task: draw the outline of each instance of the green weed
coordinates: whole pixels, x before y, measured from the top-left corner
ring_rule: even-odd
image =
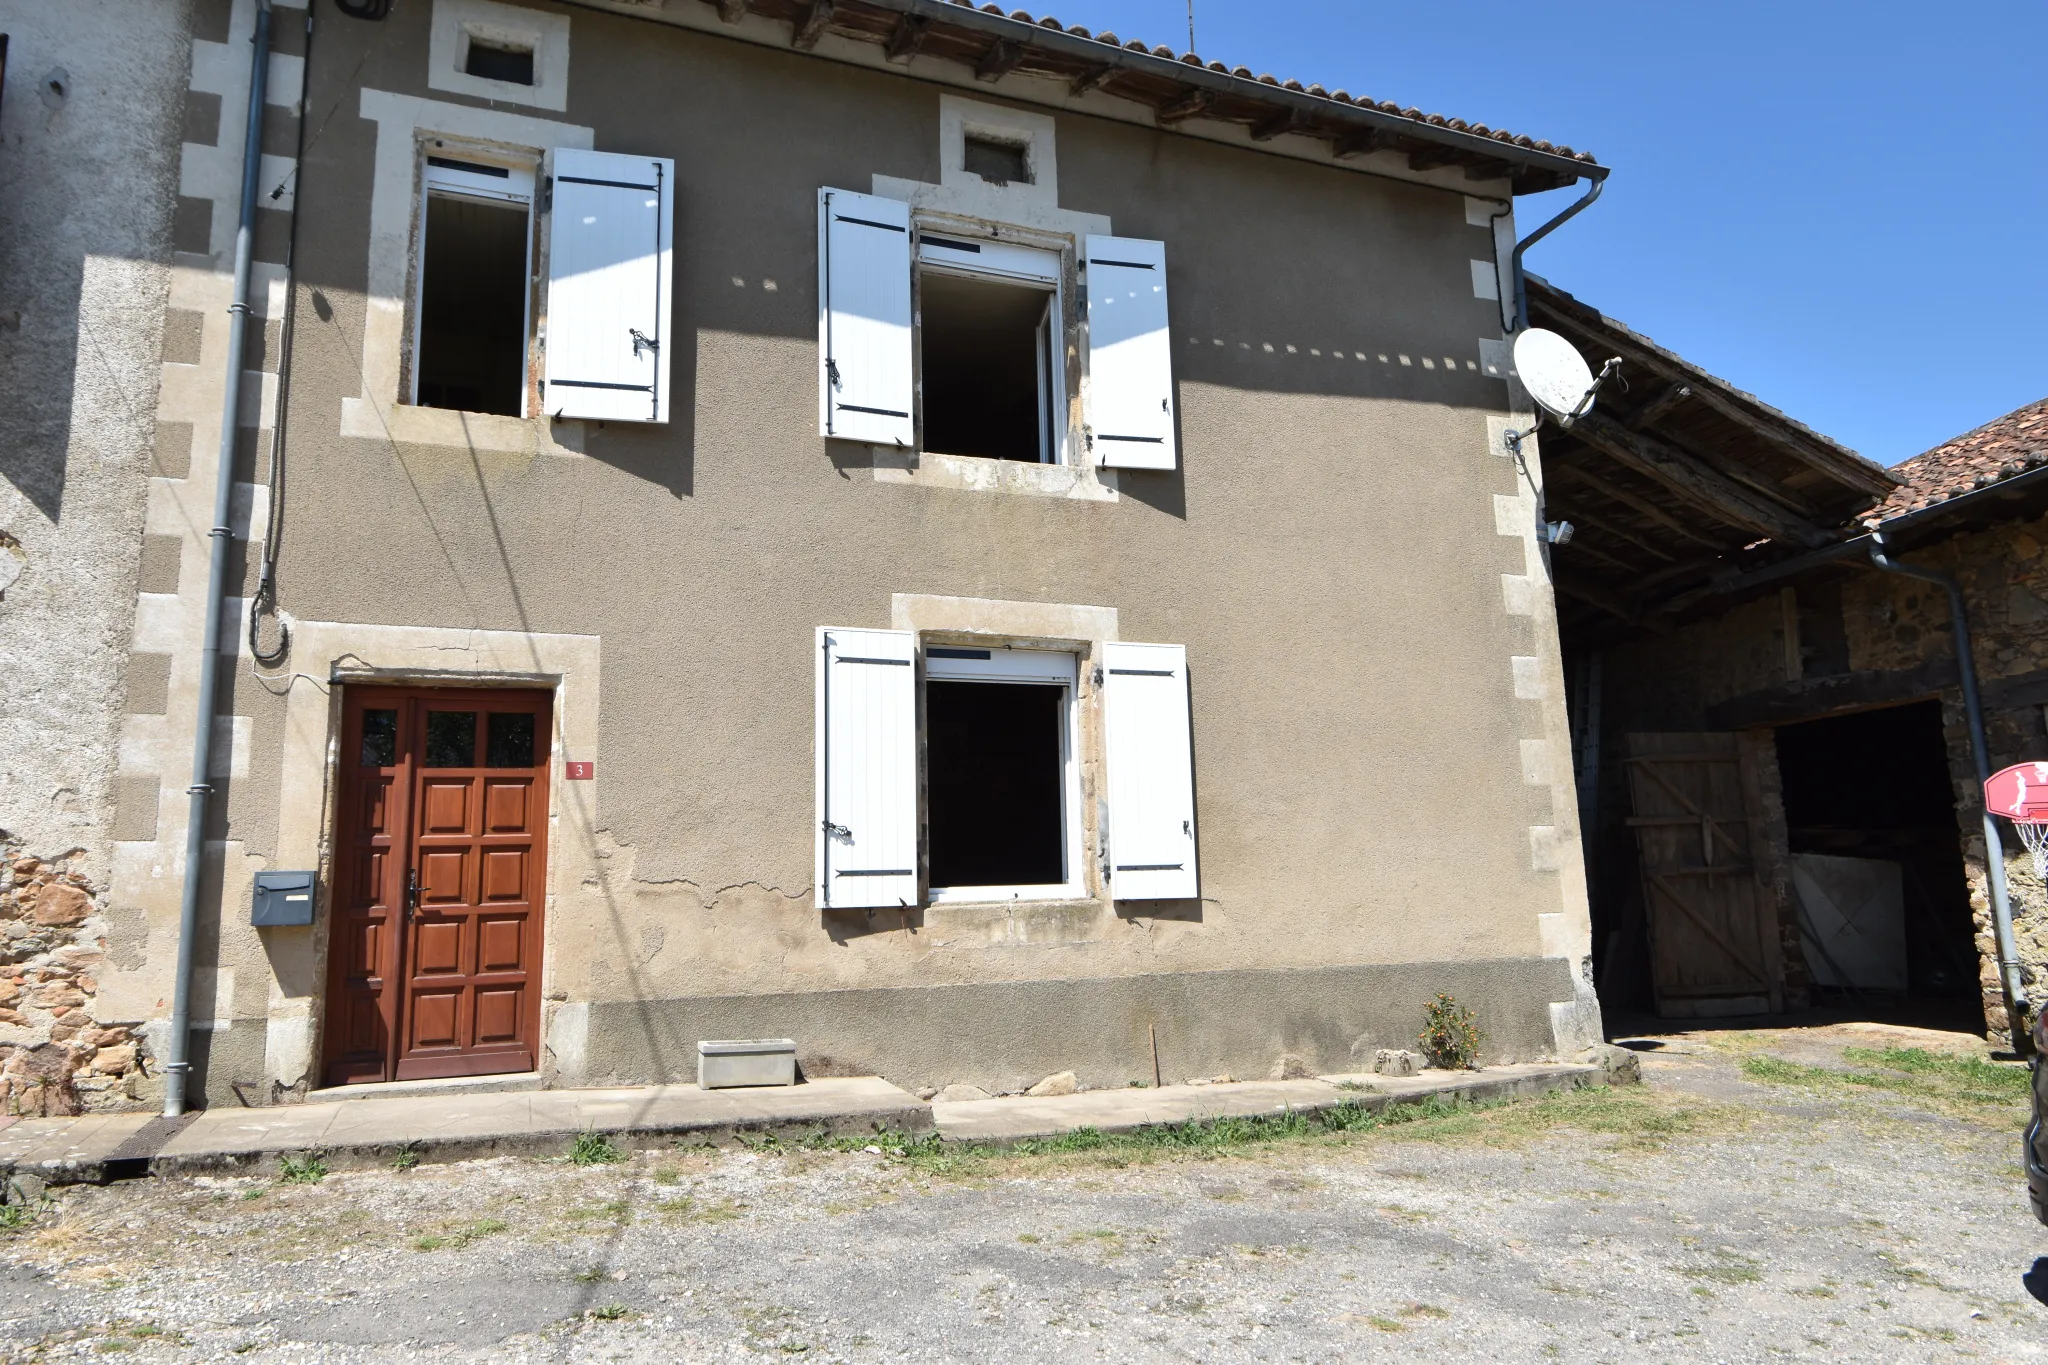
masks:
[[[300,1154],[284,1154],[279,1160],[279,1179],[282,1184],[311,1184],[320,1182],[330,1173],[322,1153],[316,1151]]]
[[[613,1302],[590,1309],[586,1315],[593,1319],[603,1321],[614,1321],[624,1319],[631,1315],[631,1310],[624,1304]]]
[[[569,1156],[573,1163],[580,1166],[590,1166],[618,1163],[624,1158],[608,1136],[592,1131],[585,1131],[578,1134],[574,1140]]]
[[[1418,1040],[1422,1052],[1431,1064],[1440,1068],[1459,1070],[1474,1068],[1483,1036],[1472,1011],[1460,1005],[1447,993],[1439,993],[1425,1008],[1425,1026]]]
[[[1801,1064],[1763,1053],[1742,1058],[1740,1068],[1746,1077],[1769,1084],[1790,1085],[1840,1094],[1858,1090],[1887,1092],[1944,1107],[1979,1112],[1989,1110],[2008,1111],[2026,1103],[2032,1080],[2026,1068],[1995,1063],[1980,1058],[1912,1048],[1850,1048],[1841,1054],[1851,1070]]]
[[[407,1141],[400,1144],[395,1150],[391,1164],[393,1170],[401,1172],[408,1171],[418,1166],[422,1158],[419,1146],[416,1142]]]
[[[505,1231],[509,1225],[502,1219],[486,1218],[440,1233],[424,1234],[415,1238],[411,1244],[416,1250],[429,1251],[444,1249],[463,1249],[482,1237]]]

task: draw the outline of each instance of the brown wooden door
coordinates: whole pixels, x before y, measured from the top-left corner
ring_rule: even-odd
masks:
[[[551,698],[546,692],[365,687],[350,687],[344,702],[324,1070],[326,1084],[522,1072],[536,1067]]]
[[[1756,784],[1733,733],[1629,733],[1626,758],[1634,811],[1629,820],[1637,838],[1651,951],[1652,983],[1660,1016],[1701,1017],[1782,1010],[1782,978],[1775,903],[1758,868],[1763,844]]]

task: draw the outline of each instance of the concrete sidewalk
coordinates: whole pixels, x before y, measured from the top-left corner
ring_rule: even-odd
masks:
[[[148,1114],[91,1115],[67,1119],[23,1119],[0,1131],[0,1169],[39,1176],[53,1183],[93,1182],[126,1176],[272,1168],[282,1154],[319,1151],[333,1168],[387,1163],[404,1147],[426,1160],[448,1161],[487,1155],[560,1155],[581,1132],[597,1132],[630,1140],[693,1137],[713,1144],[747,1132],[792,1138],[821,1130],[847,1136],[889,1132],[928,1133],[933,1126],[930,1106],[879,1078],[822,1078],[797,1086],[703,1091],[692,1085],[423,1096],[209,1110],[172,1121]]]
[[[1598,1082],[1599,1066],[1526,1063],[1471,1072],[1430,1072],[1402,1079],[1373,1075],[1099,1091],[1049,1098],[1018,1097],[929,1105],[880,1078],[820,1078],[796,1086],[703,1091],[689,1084],[610,1089],[412,1095],[207,1111],[173,1120],[140,1113],[0,1121],[0,1170],[57,1183],[93,1183],[139,1175],[274,1170],[281,1155],[319,1152],[333,1169],[387,1164],[404,1148],[431,1162],[490,1155],[561,1156],[584,1131],[633,1141],[687,1137],[712,1144],[755,1133],[792,1140],[822,1131],[839,1136],[937,1133],[947,1141],[1002,1144],[1089,1128],[1110,1133],[1191,1120],[1314,1111],[1349,1102],[1376,1108],[1433,1097],[1471,1101],[1534,1095]]]
[[[1242,1117],[1316,1111],[1351,1102],[1374,1110],[1434,1096],[1468,1102],[1535,1095],[1593,1084],[1602,1077],[1599,1066],[1570,1064],[1522,1064],[1491,1067],[1479,1072],[1427,1071],[1407,1079],[1368,1074],[1275,1081],[1103,1090],[1052,1098],[1013,1097],[963,1102],[938,1102],[932,1106],[939,1134],[948,1141],[1009,1143],[1090,1128],[1104,1132],[1126,1132],[1149,1126],[1224,1117]]]

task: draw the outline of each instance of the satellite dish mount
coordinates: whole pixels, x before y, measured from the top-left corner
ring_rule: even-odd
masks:
[[[1508,447],[1519,456],[1521,441],[1538,430],[1546,414],[1567,430],[1592,409],[1600,390],[1622,365],[1620,357],[1609,358],[1595,378],[1574,346],[1558,333],[1531,327],[1517,334],[1513,346],[1515,373],[1538,407],[1537,420],[1528,429],[1503,433]]]

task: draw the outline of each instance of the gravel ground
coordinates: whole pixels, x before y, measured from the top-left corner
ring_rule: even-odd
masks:
[[[1844,1046],[1983,1052],[1967,1037],[1865,1027],[1669,1037],[1644,1054],[1647,1084],[1343,1134],[1245,1145],[1205,1157],[1139,1149],[965,1158],[822,1151],[652,1151],[599,1167],[518,1158],[335,1176],[308,1185],[253,1178],[179,1180],[60,1190],[31,1226],[0,1237],[0,1357],[11,1360],[448,1360],[1191,1361],[1429,1359],[1659,1361],[2048,1359],[2048,1315],[2019,1279],[2048,1243],[2025,1206],[2012,1088],[1872,1067]]]

